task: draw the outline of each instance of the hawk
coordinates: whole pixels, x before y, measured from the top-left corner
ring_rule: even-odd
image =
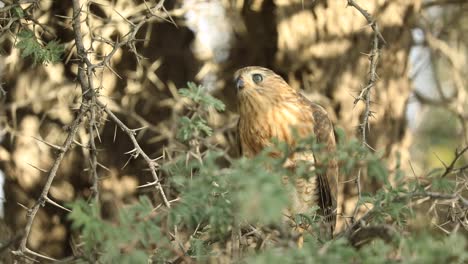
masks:
[[[239,113],[240,117],[237,126],[242,156],[250,157],[254,156],[272,144],[273,138],[286,142],[288,146],[294,147],[299,137],[302,138],[314,136],[317,142],[325,146],[323,151],[332,152],[336,150],[336,144],[333,126],[324,108],[308,99],[298,91],[290,87],[283,78],[266,68],[250,66],[238,70],[235,74],[235,82],[237,90]],[[311,166],[322,166],[323,170],[318,170],[315,176],[308,179],[300,178],[295,179],[294,192],[290,194],[292,201],[288,213],[290,217],[296,214],[305,214],[312,206],[319,206],[319,212],[324,216],[326,233],[332,237],[336,221],[338,165],[333,158],[321,162],[319,153],[296,153],[289,157],[284,166],[294,169],[296,163],[300,160],[310,162]],[[289,184],[286,176],[282,179],[284,184]],[[294,129],[297,134],[293,133]]]

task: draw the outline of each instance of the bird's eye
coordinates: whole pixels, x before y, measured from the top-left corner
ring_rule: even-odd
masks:
[[[255,81],[253,82],[257,84],[263,81],[263,78],[261,74],[253,74],[252,76],[252,80]]]

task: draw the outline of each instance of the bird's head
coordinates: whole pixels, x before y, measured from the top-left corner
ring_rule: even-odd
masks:
[[[286,92],[294,91],[284,80],[283,78],[275,73],[271,70],[266,68],[255,66],[250,66],[237,70],[234,76],[235,85],[238,93],[239,100],[242,101],[242,100],[252,96],[263,97],[267,96],[272,97]]]
[[[240,114],[266,111],[280,104],[290,101],[291,98],[295,98],[297,92],[286,83],[283,78],[272,71],[266,68],[254,66],[250,66],[237,70],[234,76],[235,85],[237,90],[237,94]]]

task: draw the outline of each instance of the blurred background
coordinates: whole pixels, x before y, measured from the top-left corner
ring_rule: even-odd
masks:
[[[139,20],[151,17],[136,33],[137,41],[133,47],[126,46],[118,50],[109,63],[109,67],[95,71],[95,84],[103,101],[131,128],[146,127],[138,132],[138,139],[143,149],[153,158],[163,155],[168,149],[173,152],[184,148],[174,137],[178,119],[183,113],[183,103],[176,91],[190,81],[202,84],[204,88],[227,105],[225,113],[211,113],[208,122],[215,129],[210,141],[236,156],[236,97],[232,81],[234,71],[243,66],[256,65],[270,68],[282,76],[292,87],[302,90],[309,98],[325,107],[336,126],[344,130],[347,138],[359,137],[358,126],[361,122],[364,109],[363,103],[354,104],[354,99],[368,82],[369,55],[372,45],[372,30],[362,15],[345,1],[307,0],[192,0],[143,1],[132,0],[82,0],[84,43],[94,63],[112,51],[111,42],[123,39]],[[376,19],[387,45],[382,45],[377,71],[379,80],[371,92],[371,106],[374,116],[370,121],[369,145],[387,159],[389,168],[411,168],[418,177],[453,159],[455,149],[468,145],[468,100],[466,87],[468,79],[468,3],[464,0],[373,0],[358,2]],[[25,1],[23,5],[42,26],[33,26],[32,19],[24,17],[23,22],[45,41],[56,40],[63,44],[66,51],[58,63],[43,65],[22,57],[15,45],[17,32],[3,20],[0,38],[0,171],[0,213],[1,223],[0,240],[23,229],[26,221],[24,206],[31,207],[39,195],[47,175],[39,170],[50,168],[56,153],[34,137],[59,145],[65,140],[67,125],[74,119],[74,112],[80,101],[80,90],[77,80],[76,52],[71,24],[72,9],[69,1],[40,1]],[[151,181],[152,177],[141,160],[129,160],[125,153],[133,148],[131,142],[113,123],[101,119],[100,138],[98,142],[101,184],[100,198],[107,215],[111,217],[119,207],[134,200],[146,191],[135,187]],[[88,167],[89,151],[75,146],[65,158],[50,191],[51,198],[62,204],[90,196],[92,181]],[[31,248],[51,256],[60,257],[70,253],[70,235],[66,212],[46,205],[37,215],[29,241]],[[349,212],[356,201],[355,185],[344,183],[354,175],[341,175],[342,212]],[[374,180],[363,178],[364,188],[370,193],[376,186]],[[89,136],[84,128],[78,131],[77,142],[88,142]],[[4,19],[9,11],[0,9]]]

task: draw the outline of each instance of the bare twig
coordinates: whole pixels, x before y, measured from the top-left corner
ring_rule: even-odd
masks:
[[[355,181],[357,188],[358,196],[358,200],[353,211],[353,214],[351,219],[353,223],[355,221],[358,211],[358,210],[360,206],[360,201],[362,196],[361,193],[361,186],[360,182],[361,178],[361,169],[359,169],[357,177],[356,176]]]
[[[82,96],[88,100],[92,98],[94,91],[90,91],[90,84],[87,80],[86,73],[84,69],[85,61],[88,67],[91,63],[87,57],[86,51],[84,47],[82,34],[81,31],[81,8],[78,0],[73,0],[73,18],[72,23],[75,36],[75,45],[77,50],[77,54],[80,60],[78,64],[78,80],[80,84],[82,92]],[[92,75],[87,77],[92,79]]]
[[[380,33],[378,25],[374,19],[366,10],[361,7],[353,0],[347,0],[347,3],[348,5],[353,7],[359,11],[365,18],[374,31],[377,35],[380,41],[385,45],[387,44],[381,33]]]
[[[412,193],[410,196],[412,199],[428,197],[431,199],[444,200],[449,200],[453,202],[457,202],[460,206],[461,207],[465,209],[468,209],[468,199],[465,198],[459,194],[447,194],[435,192],[418,192],[416,193]]]
[[[147,164],[150,171],[153,177],[155,187],[159,192],[161,196],[166,207],[170,208],[171,207],[169,202],[160,182],[159,177],[157,173],[157,164],[154,160],[150,159],[148,155],[143,151],[138,142],[135,136],[135,131],[129,128],[111,111],[101,102],[97,100],[97,103],[109,116],[128,136],[131,140],[135,148],[131,152],[134,157],[141,155]]]
[[[92,178],[93,182],[92,190],[93,194],[92,195],[94,198],[96,206],[99,206],[99,177],[97,171],[98,162],[97,159],[97,151],[95,141],[95,133],[93,132],[100,133],[94,128],[97,126],[96,121],[96,108],[93,102],[93,106],[92,104],[89,115],[89,122],[88,126],[89,136],[89,146],[90,156],[91,156],[89,161],[91,178]],[[93,97],[93,101],[96,99]]]
[[[135,136],[135,130],[129,129],[118,117],[96,98],[97,94],[94,90],[93,79],[93,73],[96,68],[109,67],[109,63],[116,51],[125,45],[129,45],[131,50],[138,58],[139,56],[134,45],[136,38],[137,31],[149,20],[146,19],[139,21],[136,25],[132,23],[133,26],[131,32],[128,33],[125,41],[114,44],[112,51],[100,62],[96,64],[91,63],[84,48],[83,43],[80,24],[80,16],[81,8],[78,0],[73,0],[73,13],[74,15],[73,26],[75,33],[75,39],[78,57],[81,59],[81,67],[79,67],[78,75],[78,79],[82,88],[83,95],[86,95],[92,105],[91,108],[91,117],[90,126],[94,127],[95,117],[94,106],[102,108],[111,118],[130,138],[135,148],[131,154],[135,157],[141,155],[147,163],[155,182],[156,189],[158,190],[162,197],[164,203],[169,209],[170,205],[168,201],[163,189],[156,171],[157,167],[157,163],[149,158],[147,154],[142,150]],[[98,184],[98,178],[96,170],[96,166],[92,166],[94,180],[93,189],[96,189]],[[93,152],[94,137],[93,128],[90,129],[91,151]],[[92,164],[97,165],[97,159],[92,157]]]
[[[43,140],[33,136],[34,140],[35,138],[36,140],[41,142],[54,149],[59,151],[63,151],[62,147],[56,145]]]
[[[454,169],[455,164],[464,154],[468,149],[468,146],[459,151],[455,150],[455,156],[450,164],[447,166],[443,165],[445,166],[445,170],[441,177],[442,178],[443,178],[450,174]]]
[[[359,126],[361,133],[361,141],[363,145],[371,149],[372,149],[367,142],[367,131],[370,130],[370,125],[369,120],[373,113],[371,110],[371,90],[375,87],[378,77],[376,70],[379,58],[379,41],[384,44],[387,44],[379,30],[378,24],[370,14],[353,0],[347,0],[348,5],[353,7],[361,13],[367,21],[373,30],[372,47],[369,56],[370,63],[369,70],[369,79],[366,86],[361,91],[354,101],[354,106],[361,100],[365,105],[365,109],[361,124]],[[361,178],[361,169],[359,169],[356,179],[356,183],[358,194],[358,199],[353,211],[352,220],[353,225],[358,224],[355,221],[360,205],[361,197],[361,186],[360,182]],[[352,231],[352,228],[348,229]]]
[[[59,167],[65,155],[71,147],[75,136],[79,128],[82,121],[83,117],[87,110],[87,109],[83,104],[79,112],[75,118],[71,125],[70,130],[64,143],[61,147],[61,151],[59,151],[57,156],[49,172],[47,179],[40,196],[33,207],[28,209],[27,217],[27,221],[22,239],[18,250],[12,252],[15,254],[22,257],[26,257],[26,253],[50,260],[54,260],[50,258],[32,251],[27,248],[27,244],[31,230],[32,225],[34,221],[35,217],[41,206],[44,206],[46,201],[48,200],[48,194],[53,181],[55,177]]]
[[[378,24],[366,10],[361,7],[353,0],[348,0],[348,5],[353,7],[359,11],[365,18],[372,28],[373,32],[372,48],[369,57],[370,61],[369,78],[367,85],[362,89],[360,93],[355,99],[354,103],[355,105],[360,101],[364,102],[365,106],[365,110],[363,118],[361,123],[359,126],[361,131],[362,137],[362,144],[368,147],[367,141],[367,137],[366,132],[369,128],[369,119],[372,115],[372,112],[370,108],[371,100],[371,95],[370,97],[371,89],[374,87],[377,80],[377,75],[376,70],[378,62],[379,56],[379,41],[384,44],[386,43],[382,35],[379,30]]]

